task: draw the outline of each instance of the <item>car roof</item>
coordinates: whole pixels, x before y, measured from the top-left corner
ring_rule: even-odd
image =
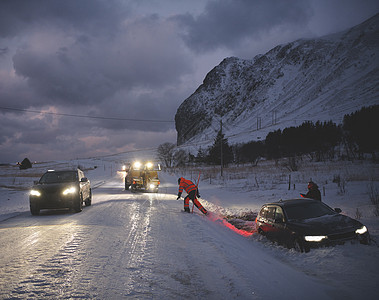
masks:
[[[286,207],[296,205],[304,204],[312,202],[316,202],[319,203],[320,201],[307,198],[300,198],[302,199],[297,199],[281,200],[277,202],[275,202],[264,204],[265,206],[270,205],[278,205],[282,207]]]

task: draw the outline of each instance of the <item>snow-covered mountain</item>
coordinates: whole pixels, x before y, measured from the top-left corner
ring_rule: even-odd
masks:
[[[344,115],[355,111],[364,106],[379,104],[379,13],[363,23],[343,32],[314,39],[302,39],[276,47],[263,55],[259,55],[250,60],[231,57],[224,60],[207,74],[203,82],[194,93],[183,102],[178,109],[175,118],[178,145],[190,145],[199,146],[212,143],[222,122],[223,132],[231,143],[261,139],[265,138],[268,132],[281,128],[301,125],[304,121],[331,120],[337,123],[341,123]]]

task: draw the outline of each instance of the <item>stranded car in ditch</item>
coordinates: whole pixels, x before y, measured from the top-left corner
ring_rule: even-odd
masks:
[[[357,240],[364,244],[370,244],[370,236],[366,227],[358,221],[347,216],[340,214],[341,210],[337,208],[333,209],[320,201],[309,199],[295,199],[276,202],[263,205],[256,219],[256,228],[259,234],[266,236],[270,240],[275,241],[290,248],[294,248],[301,252],[308,252],[312,248],[323,246],[329,246],[343,243],[350,240]]]
[[[52,209],[69,208],[77,212],[82,211],[84,201],[87,206],[91,205],[92,197],[90,182],[84,175],[83,171],[77,169],[75,170],[69,170],[57,171],[51,170],[42,175],[39,181],[35,182],[35,184],[32,188],[29,195],[30,209],[32,215],[38,215],[41,209]]]

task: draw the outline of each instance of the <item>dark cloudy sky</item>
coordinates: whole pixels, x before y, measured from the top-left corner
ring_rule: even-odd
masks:
[[[174,115],[181,102],[194,92],[208,72],[225,57],[232,56],[249,59],[279,44],[306,37],[315,37],[343,30],[359,23],[379,12],[379,0],[155,0],[0,0],[0,162],[16,162],[28,157],[32,160],[54,160],[106,155],[137,149],[155,147],[164,142],[176,142]]]

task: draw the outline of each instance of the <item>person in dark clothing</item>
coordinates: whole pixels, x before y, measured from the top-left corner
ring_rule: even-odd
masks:
[[[25,158],[20,164],[18,161],[17,165],[18,165],[20,170],[29,169],[27,168],[32,168],[32,164],[28,158]]]
[[[317,184],[311,181],[308,184],[308,192],[305,194],[300,194],[302,197],[312,199],[321,201],[321,194],[319,189],[318,188]]]
[[[194,204],[200,211],[206,215],[208,213],[207,211],[201,204],[197,199],[198,196],[200,199],[200,196],[198,188],[193,182],[182,177],[178,179],[179,189],[177,200],[179,200],[182,194],[184,188],[188,195],[184,198],[184,211],[190,213],[189,204],[189,199],[190,201],[191,199]]]

